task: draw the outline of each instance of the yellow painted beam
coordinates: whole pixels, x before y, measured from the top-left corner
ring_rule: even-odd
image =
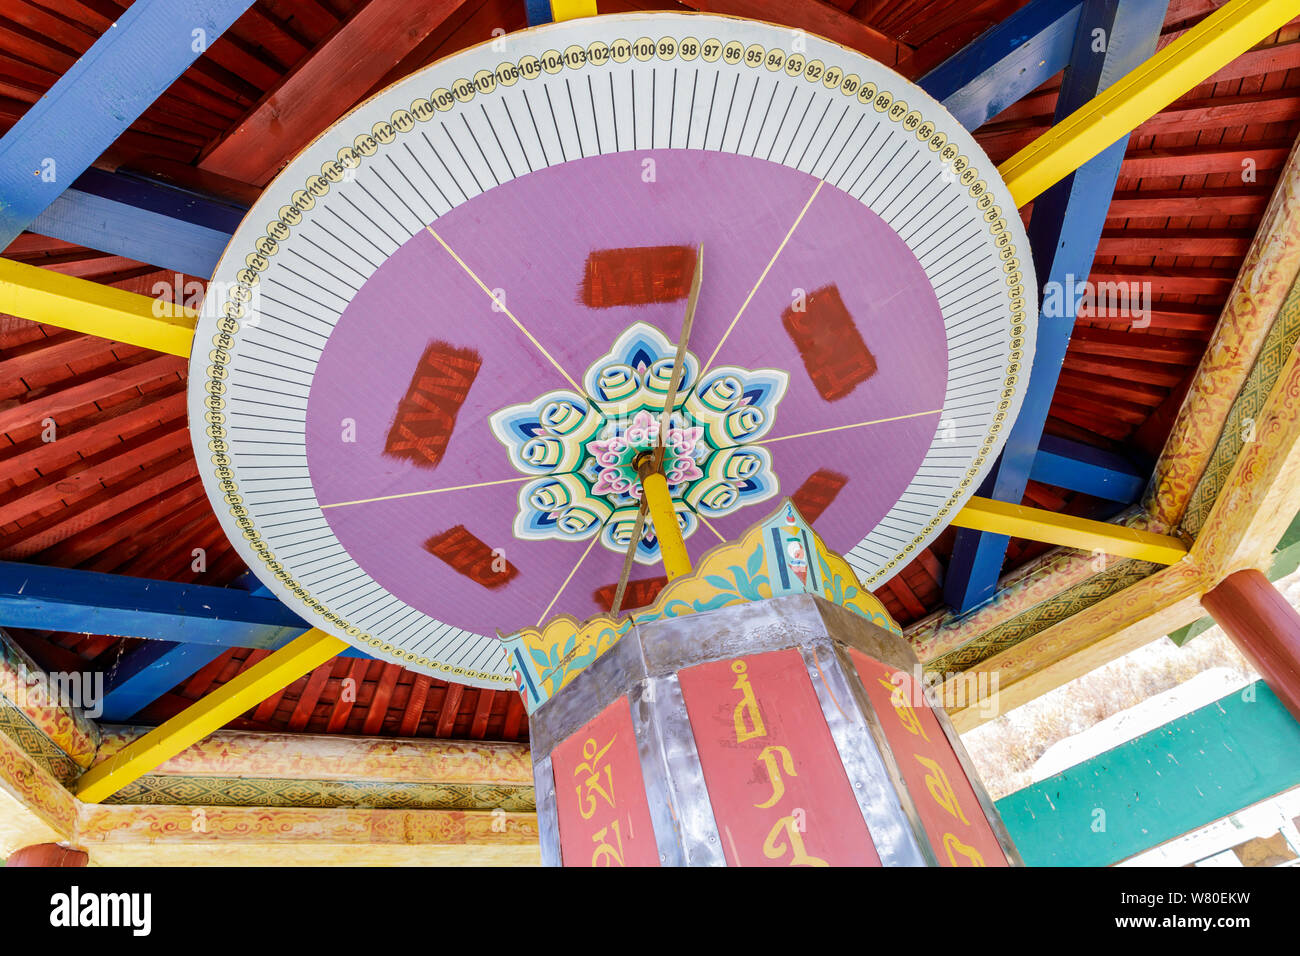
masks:
[[[197,311],[113,287],[7,259],[0,259],[0,312],[42,323],[185,357],[189,356],[198,315]]]
[[[1057,545],[1163,564],[1172,564],[1182,559],[1189,550],[1181,539],[1117,525],[979,497],[973,497],[952,522],[954,526],[1050,543]]]
[[[1179,97],[1294,18],[1298,11],[1295,0],[1232,0],[1003,163],[999,170],[1017,206],[1022,206],[1103,151]]]
[[[597,16],[597,0],[550,0],[553,21],[558,22],[583,17]]]
[[[78,779],[76,795],[83,802],[98,803],[224,725],[300,677],[333,658],[348,647],[346,643],[318,629],[311,629],[209,694],[179,714],[122,749],[110,758],[95,765]]]
[[[657,472],[648,472],[641,475],[648,513],[654,526],[668,580],[690,573],[692,568],[689,556],[684,544],[672,499],[664,475]]]

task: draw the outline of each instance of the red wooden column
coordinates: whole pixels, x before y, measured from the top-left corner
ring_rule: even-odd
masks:
[[[1203,606],[1230,637],[1296,719],[1300,721],[1300,616],[1260,570],[1249,569],[1233,573],[1201,598]]]
[[[5,861],[5,867],[83,867],[87,865],[88,855],[85,851],[69,848],[53,843],[45,843],[22,848],[10,855]]]

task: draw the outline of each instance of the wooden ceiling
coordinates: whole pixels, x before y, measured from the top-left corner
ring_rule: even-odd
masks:
[[[1094,266],[1092,280],[1152,282],[1155,312],[1148,329],[1080,320],[1053,401],[1047,432],[1123,453],[1146,467],[1159,452],[1300,125],[1300,24],[1293,23],[1143,125],[1132,138]],[[0,559],[206,584],[229,585],[247,571],[219,528],[203,493],[185,426],[185,360],[0,315]],[[355,103],[428,62],[525,25],[523,0],[434,0],[422,6],[418,28],[395,29],[394,13],[410,0],[258,0],[99,160],[102,168],[132,170],[246,204],[289,158]],[[517,694],[451,685],[378,662],[340,658],[301,679],[232,724],[241,729],[517,740],[528,730]],[[693,7],[752,15],[818,32],[867,26],[900,45],[900,68],[914,79],[1020,7],[1026,0],[853,0],[781,2],[774,0],[696,0]],[[0,131],[9,128],[129,6],[109,0],[8,0],[0,6]],[[9,258],[142,293],[176,277],[155,267],[27,232],[2,253]],[[12,635],[43,667],[110,671],[135,639],[16,630]],[[940,610],[951,531],[878,593],[901,624]],[[1059,76],[988,122],[975,135],[996,163],[1050,126]],[[156,723],[174,714],[267,653],[234,649],[137,714],[137,722]],[[1025,504],[1100,517],[1115,506],[1030,481]],[[1212,0],[1171,0],[1163,43],[1221,4]],[[689,7],[650,0],[601,0],[602,12]],[[1046,546],[1015,540],[1008,552],[1008,570],[1041,552]],[[355,702],[341,692],[349,676],[357,682]],[[1245,160],[1254,163],[1254,181],[1242,181]],[[195,571],[194,550],[202,548],[205,566]],[[59,440],[42,440],[51,419]]]

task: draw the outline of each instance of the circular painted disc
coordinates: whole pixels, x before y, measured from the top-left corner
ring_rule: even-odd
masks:
[[[439,677],[488,686],[510,681],[495,636],[563,611],[581,618],[608,609],[641,496],[632,461],[657,435],[699,246],[703,277],[680,390],[669,419],[665,467],[688,548],[696,555],[752,525],[789,495],[870,588],[884,582],[945,527],[991,465],[1014,417],[1032,359],[1036,294],[1020,219],[994,168],[967,133],[930,97],[883,66],[830,43],[757,22],[699,15],[641,14],[578,20],[529,31],[455,55],[386,90],[338,122],[285,169],[242,223],[214,276],[192,354],[190,417],[202,475],[221,521],[252,569],[305,618],[374,654]],[[652,527],[638,545],[632,594],[662,574]]]

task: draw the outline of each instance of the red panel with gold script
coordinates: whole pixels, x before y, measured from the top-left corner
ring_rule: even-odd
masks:
[[[877,866],[881,865],[801,656],[797,650],[783,650],[695,666],[679,672],[680,684],[727,862],[733,866]]]
[[[915,679],[857,651],[850,652],[860,678],[875,709],[941,866],[1008,866],[1007,860],[966,776],[934,713],[926,702]]]
[[[561,852],[564,866],[659,866],[660,862],[647,801],[627,697],[619,697],[582,728],[552,749],[552,767],[555,780]]]

